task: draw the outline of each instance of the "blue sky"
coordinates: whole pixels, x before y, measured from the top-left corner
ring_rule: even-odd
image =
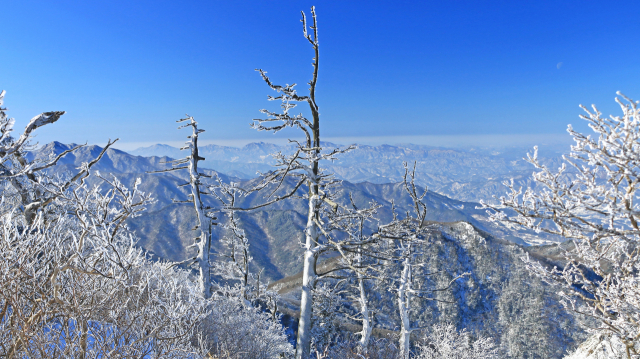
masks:
[[[231,144],[257,140],[274,141],[297,136],[295,132],[276,136],[249,129],[250,120],[260,116],[259,109],[276,105],[265,100],[271,92],[253,69],[264,68],[276,83],[298,83],[299,92],[305,93],[311,72],[312,50],[301,34],[300,11],[316,5],[319,22],[320,68],[317,97],[322,119],[322,135],[327,139],[374,143],[419,142],[443,145],[475,141],[489,145],[510,138],[561,139],[569,123],[587,132],[579,117],[578,104],[596,104],[606,114],[619,112],[613,99],[617,90],[640,100],[639,22],[637,2],[555,1],[205,1],[51,1],[9,0],[2,2],[3,20],[0,41],[0,88],[7,90],[5,104],[21,128],[29,118],[43,111],[64,110],[68,112],[57,124],[39,130],[38,141],[105,143],[108,138],[120,137],[124,149],[152,143],[181,143],[186,133],[177,131],[174,121],[189,113],[208,131],[202,137],[214,143]]]

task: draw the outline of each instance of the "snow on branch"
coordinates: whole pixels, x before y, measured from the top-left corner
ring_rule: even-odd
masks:
[[[640,187],[640,113],[637,103],[619,93],[616,99],[622,112],[621,116],[602,117],[602,113],[593,105],[591,110],[581,106],[586,114],[580,116],[594,132],[595,136],[578,133],[570,125],[567,130],[575,142],[561,167],[555,172],[538,162],[537,147],[527,160],[537,168],[532,177],[540,190],[516,188],[512,181],[506,184],[510,191],[495,203],[481,202],[482,208],[487,209],[491,219],[509,226],[529,228],[539,232],[546,232],[562,236],[569,240],[563,251],[566,264],[563,268],[546,268],[527,257],[523,258],[531,270],[545,280],[563,285],[562,295],[566,309],[587,317],[598,318],[602,327],[588,329],[592,331],[603,331],[618,336],[625,345],[628,358],[640,356],[640,294],[636,289],[640,280],[640,228],[638,224],[640,205],[637,200]],[[569,182],[565,176],[568,166],[574,170],[575,176]]]

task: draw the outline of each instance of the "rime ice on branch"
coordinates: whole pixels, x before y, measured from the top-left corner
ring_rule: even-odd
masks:
[[[260,281],[261,271],[256,273],[252,272],[253,258],[249,253],[250,241],[242,227],[236,210],[230,209],[224,212],[229,219],[221,226],[227,233],[219,240],[225,249],[219,255],[219,260],[213,263],[212,271],[223,279],[237,283],[232,287],[219,288],[232,296],[240,297],[249,306],[257,300],[265,300],[268,304],[272,313],[272,319],[277,320],[277,293],[267,289],[267,284]],[[215,197],[223,208],[234,208],[238,199],[246,196],[252,192],[247,191],[234,182],[226,183],[216,174],[215,180],[208,188],[209,192]]]
[[[198,135],[205,131],[198,128],[197,123],[192,116],[188,116],[175,122],[187,122],[177,128],[180,129],[188,127],[192,127],[192,134],[188,137],[189,139],[180,150],[189,150],[189,154],[185,158],[177,160],[171,161],[172,167],[166,170],[149,172],[152,173],[157,173],[174,171],[186,169],[189,174],[189,182],[185,183],[179,186],[190,186],[190,190],[189,199],[185,201],[174,201],[174,203],[193,203],[197,221],[193,230],[197,231],[201,234],[195,238],[192,246],[196,248],[197,252],[195,256],[175,265],[183,264],[190,265],[196,263],[200,272],[199,281],[199,285],[202,293],[205,298],[209,298],[212,294],[211,287],[211,265],[210,258],[211,236],[211,226],[216,224],[211,221],[217,219],[208,211],[211,207],[205,206],[200,195],[210,194],[203,191],[202,187],[204,184],[201,179],[209,176],[198,171],[198,162],[205,159],[199,156],[198,149]]]
[[[413,325],[412,314],[412,298],[418,296],[428,300],[441,301],[432,296],[433,293],[448,290],[459,279],[470,273],[463,273],[453,277],[446,285],[436,288],[424,287],[424,278],[437,273],[426,273],[424,269],[426,264],[422,257],[423,253],[422,248],[428,245],[432,232],[440,230],[438,225],[430,225],[426,223],[427,205],[422,201],[427,192],[426,188],[421,195],[415,185],[416,173],[416,165],[411,171],[405,161],[404,165],[405,171],[403,182],[405,190],[409,195],[413,203],[414,216],[407,212],[405,219],[399,219],[394,210],[394,219],[391,223],[380,226],[376,236],[384,240],[378,255],[386,259],[386,273],[381,279],[389,283],[392,290],[397,293],[397,303],[400,320],[400,329],[399,342],[400,358],[408,359],[410,355],[410,343],[411,333],[419,329]]]
[[[623,116],[603,117],[594,105],[591,111],[581,105],[586,114],[579,116],[586,121],[597,136],[587,136],[577,132],[569,125],[568,131],[576,142],[556,173],[540,163],[537,156],[537,146],[527,160],[539,170],[532,177],[543,190],[515,188],[513,181],[506,183],[510,190],[506,197],[501,197],[498,204],[481,203],[489,212],[492,220],[516,227],[524,227],[565,237],[573,244],[564,252],[565,268],[548,269],[525,257],[529,269],[546,280],[559,283],[565,287],[560,294],[564,299],[564,306],[571,311],[600,320],[601,326],[587,329],[593,332],[603,331],[617,336],[626,345],[626,356],[632,359],[640,355],[640,248],[640,228],[638,224],[640,206],[637,201],[640,187],[640,111],[637,103],[618,93],[623,99],[616,98]],[[562,180],[568,164],[577,172],[575,179],[569,182]]]
[[[196,324],[206,315],[206,306],[190,285],[184,272],[168,270],[160,264],[149,263],[141,249],[134,247],[135,238],[128,230],[126,220],[137,216],[152,199],[138,190],[139,180],[129,189],[115,178],[108,178],[95,173],[100,185],[89,186],[86,181],[92,168],[114,142],[110,142],[95,159],[81,165],[77,173],[66,177],[49,175],[45,170],[52,167],[65,155],[81,146],[44,159],[37,158],[29,163],[24,153],[33,130],[57,120],[65,112],[46,112],[32,119],[22,135],[16,140],[10,136],[14,122],[6,116],[5,109],[0,109],[1,200],[0,229],[0,357],[34,357],[77,358],[135,356],[177,358],[202,355],[194,346]],[[0,106],[4,95],[4,90],[0,95]]]
[[[37,212],[48,206],[62,193],[68,190],[88,176],[92,167],[99,161],[110,146],[118,140],[108,142],[101,152],[94,160],[83,164],[73,178],[63,181],[54,179],[47,175],[44,170],[56,165],[58,161],[66,155],[85,145],[80,145],[61,153],[46,160],[35,160],[29,163],[24,156],[26,148],[34,130],[45,125],[56,122],[66,111],[45,112],[32,118],[21,135],[16,139],[11,136],[15,122],[13,118],[8,118],[6,114],[6,108],[2,108],[6,92],[3,90],[0,94],[0,172],[3,177],[14,190],[9,193],[3,193],[8,197],[4,199],[11,202],[21,209],[26,225],[32,225]]]
[[[342,213],[334,198],[331,187],[337,182],[332,175],[324,172],[320,166],[320,162],[326,160],[335,160],[337,155],[353,149],[354,147],[324,151],[320,140],[320,119],[319,110],[316,100],[316,90],[319,66],[319,49],[316,11],[312,6],[312,24],[308,28],[306,15],[302,11],[303,36],[310,43],[314,52],[312,77],[309,83],[309,96],[299,95],[295,89],[295,84],[282,86],[274,84],[263,70],[257,69],[268,86],[279,94],[275,97],[269,96],[269,101],[281,101],[281,113],[265,110],[261,110],[268,118],[254,120],[252,127],[257,130],[278,132],[286,128],[294,128],[300,130],[304,136],[304,141],[290,140],[295,146],[296,150],[291,156],[280,153],[274,154],[277,169],[263,175],[261,183],[254,190],[268,190],[265,203],[252,208],[236,208],[240,210],[249,210],[263,207],[281,200],[294,197],[302,198],[308,200],[308,214],[305,232],[301,310],[298,329],[296,358],[309,358],[311,342],[311,320],[313,296],[312,292],[318,279],[316,264],[321,253],[336,250],[344,252],[346,248],[354,246],[349,244],[340,244],[328,231],[329,213]],[[308,120],[301,114],[294,115],[290,112],[296,107],[297,103],[307,103],[313,118]],[[285,193],[278,192],[286,179],[294,179],[293,189]]]

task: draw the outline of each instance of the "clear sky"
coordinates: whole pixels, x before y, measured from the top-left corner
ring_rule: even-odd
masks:
[[[21,129],[31,117],[43,111],[64,110],[68,113],[56,124],[38,132],[40,143],[50,141],[104,143],[109,138],[121,137],[123,149],[154,143],[180,143],[187,134],[176,130],[174,121],[189,113],[208,131],[202,137],[217,143],[229,144],[252,140],[273,141],[277,136],[249,129],[250,120],[260,116],[259,109],[276,105],[265,100],[272,93],[253,69],[264,68],[276,83],[297,83],[300,92],[305,94],[311,73],[312,50],[302,35],[300,12],[315,4],[319,20],[320,70],[317,95],[324,138],[364,142],[428,142],[434,139],[500,141],[510,137],[561,138],[569,122],[586,131],[578,117],[580,104],[597,104],[604,113],[620,113],[613,100],[616,90],[640,100],[640,3],[617,1],[291,1],[96,1],[54,1],[4,0],[1,6],[3,17],[0,41],[0,89],[8,90],[5,103]]]

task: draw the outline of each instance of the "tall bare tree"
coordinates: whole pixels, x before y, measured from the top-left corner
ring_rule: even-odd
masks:
[[[197,249],[196,255],[181,262],[176,263],[175,265],[183,264],[188,265],[196,264],[200,273],[199,278],[199,284],[201,292],[205,298],[211,297],[211,264],[210,260],[211,232],[213,222],[216,218],[211,215],[210,207],[204,204],[201,195],[210,193],[203,191],[205,185],[201,179],[210,176],[200,172],[198,168],[198,162],[206,159],[199,156],[198,145],[198,137],[204,130],[198,128],[198,124],[191,115],[177,121],[178,123],[187,122],[177,128],[180,129],[188,127],[192,127],[192,133],[181,150],[189,150],[189,154],[185,158],[177,160],[171,161],[172,167],[166,170],[154,171],[149,173],[158,173],[176,171],[186,169],[189,175],[189,181],[179,186],[190,186],[190,192],[186,201],[178,201],[174,200],[174,203],[192,203],[196,214],[197,223],[193,229],[200,234],[195,237],[193,246]]]
[[[338,182],[331,173],[326,173],[320,166],[321,162],[327,160],[336,160],[339,154],[352,150],[355,146],[338,149],[323,149],[320,139],[320,118],[316,95],[319,65],[319,50],[316,8],[311,7],[312,24],[308,27],[306,15],[302,12],[303,36],[311,45],[315,55],[312,64],[314,70],[309,85],[309,94],[305,96],[297,94],[294,84],[282,86],[274,84],[265,71],[258,69],[263,79],[270,88],[279,94],[274,97],[269,95],[269,100],[281,102],[281,113],[265,110],[261,110],[268,118],[254,120],[252,127],[257,130],[278,132],[286,128],[294,128],[300,130],[305,137],[304,141],[288,140],[295,145],[295,153],[288,155],[281,152],[274,155],[276,170],[263,175],[262,181],[251,190],[268,190],[267,202],[251,208],[233,208],[251,210],[263,207],[288,198],[302,198],[308,201],[307,223],[305,229],[301,306],[297,340],[296,359],[306,359],[310,356],[313,298],[313,291],[320,277],[331,276],[331,272],[317,273],[316,265],[321,253],[336,252],[342,256],[344,266],[335,270],[343,269],[359,277],[359,288],[363,289],[365,281],[368,275],[364,257],[372,254],[365,249],[372,243],[381,239],[381,235],[365,236],[357,231],[362,229],[362,222],[371,220],[379,206],[371,202],[367,208],[358,208],[353,204],[341,205],[337,202],[333,188]],[[371,318],[365,293],[361,292],[359,303],[361,309],[360,318],[363,322],[362,342],[365,347],[370,337],[371,329]],[[291,113],[298,103],[307,103],[313,118],[309,119],[300,114],[295,115]],[[283,193],[280,191],[284,182],[289,179],[294,179],[291,189]]]
[[[295,89],[295,84],[282,86],[273,84],[265,71],[257,70],[270,88],[280,94],[275,97],[269,96],[269,100],[281,100],[282,114],[266,110],[261,110],[268,118],[254,120],[252,127],[259,131],[270,131],[277,132],[286,128],[297,128],[306,136],[304,141],[290,140],[297,146],[294,155],[274,154],[278,169],[266,174],[257,189],[265,189],[269,187],[270,192],[269,200],[255,209],[299,194],[299,189],[306,184],[308,191],[300,196],[308,200],[308,212],[304,246],[301,309],[298,330],[296,358],[308,358],[310,354],[311,335],[312,292],[317,280],[316,263],[321,252],[327,249],[321,244],[321,214],[323,206],[337,207],[327,190],[335,181],[331,175],[323,172],[319,161],[335,159],[335,155],[351,149],[335,149],[331,151],[323,151],[320,139],[320,119],[319,108],[316,101],[316,91],[319,67],[319,50],[317,20],[315,7],[311,7],[312,24],[308,27],[306,15],[302,11],[303,36],[311,45],[314,52],[312,77],[309,83],[309,95],[305,96],[298,95]],[[309,107],[312,117],[311,121],[301,114],[291,116],[290,111],[295,108],[297,103],[306,103]],[[276,195],[282,184],[288,178],[295,178],[296,182],[291,191],[281,195]]]
[[[362,330],[356,334],[360,335],[360,351],[366,353],[370,342],[373,326],[374,311],[370,306],[368,296],[372,279],[378,279],[382,263],[381,259],[385,259],[376,246],[379,238],[376,234],[367,233],[367,224],[377,223],[375,216],[381,205],[371,202],[368,207],[358,207],[350,193],[349,197],[350,205],[340,206],[338,211],[328,213],[329,222],[326,230],[341,232],[347,236],[346,240],[330,243],[335,245],[335,249],[341,254],[338,266],[324,273],[320,273],[320,277],[344,280],[352,285],[351,291],[343,291],[359,310],[355,316],[347,315],[352,319],[362,323]]]
[[[227,221],[221,226],[226,232],[220,241],[224,248],[219,255],[219,259],[213,263],[214,273],[223,279],[235,282],[236,286],[225,290],[233,293],[235,288],[239,290],[238,296],[248,304],[255,299],[262,299],[263,294],[267,294],[266,285],[261,285],[260,278],[261,272],[252,273],[253,258],[250,254],[250,240],[241,226],[240,220],[236,210],[226,210]],[[236,207],[237,200],[251,193],[241,188],[237,182],[226,183],[216,174],[215,180],[208,188],[209,192],[215,197],[223,208],[232,208]],[[272,313],[276,317],[275,308]],[[272,296],[277,293],[268,293]],[[264,290],[260,291],[263,286]]]

